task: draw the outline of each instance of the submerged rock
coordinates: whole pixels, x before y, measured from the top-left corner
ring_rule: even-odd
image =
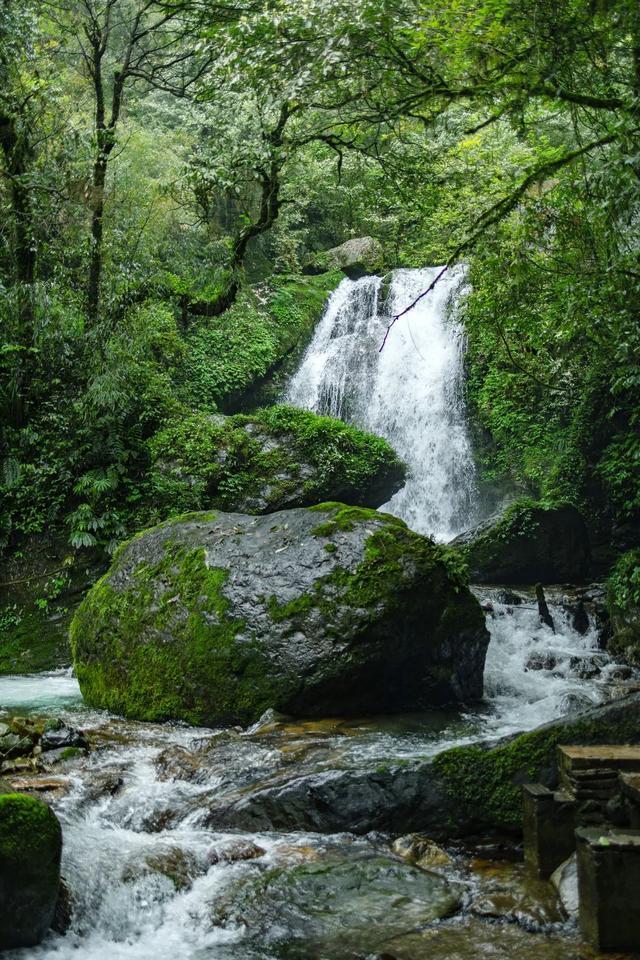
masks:
[[[462,550],[469,565],[471,580],[484,583],[554,583],[579,581],[588,575],[590,560],[589,541],[584,519],[574,506],[548,507],[530,500],[520,500],[510,506],[502,515],[492,517],[455,539],[452,545]]]
[[[289,407],[276,406],[250,414],[227,417],[195,414],[163,429],[150,440],[153,462],[150,479],[157,508],[176,513],[187,510],[219,509],[259,514],[331,500],[375,508],[389,500],[405,483],[405,467],[386,441],[332,418]]]
[[[71,636],[78,679],[87,704],[141,719],[179,718],[197,724],[257,720],[268,707],[297,716],[352,715],[416,709],[479,698],[488,636],[479,604],[466,587],[446,548],[414,533],[395,517],[339,504],[325,504],[315,508],[292,510],[264,517],[235,514],[195,514],[173,520],[138,535],[120,550],[109,573],[91,590],[74,619]]]
[[[39,799],[14,793],[0,795],[0,949],[37,945],[41,941],[54,920],[60,884],[60,863],[62,840],[60,824],[50,807]]]
[[[225,925],[246,924],[248,940],[268,938],[272,944],[286,944],[287,956],[331,957],[363,956],[396,936],[421,929],[430,922],[453,914],[461,907],[460,890],[438,875],[417,869],[386,856],[354,854],[346,857],[328,855],[315,862],[273,868],[254,873],[217,898],[215,906],[215,923]]]

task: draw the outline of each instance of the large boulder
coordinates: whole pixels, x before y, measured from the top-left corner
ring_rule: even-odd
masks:
[[[470,577],[474,582],[516,584],[541,582],[551,583],[580,581],[588,575],[590,563],[589,539],[584,521],[579,511],[571,505],[550,507],[525,498],[514,503],[501,515],[492,517],[455,539],[451,545],[462,550],[469,566]]]
[[[338,420],[291,407],[277,406],[248,414],[229,417],[195,414],[167,427],[154,436],[150,442],[153,464],[150,476],[155,504],[162,513],[215,508],[249,513],[264,513],[331,500],[377,508],[405,484],[405,467],[385,440],[363,432]]]
[[[293,509],[264,517],[220,513],[187,515],[141,533],[120,549],[108,574],[90,591],[74,619],[70,636],[79,683],[87,704],[143,720],[175,718],[198,724],[255,721],[268,707],[297,716],[350,715],[420,709],[453,701],[479,699],[488,637],[481,608],[462,580],[457,559],[447,549],[414,533],[395,517],[337,503],[306,509]]]
[[[379,241],[371,237],[362,237],[350,239],[338,246],[317,254],[313,257],[305,267],[305,272],[310,274],[321,273],[338,268],[352,279],[358,279],[366,275],[373,274],[383,270],[384,266],[383,248]]]
[[[558,744],[640,743],[640,692],[617,701],[548,723],[530,732],[487,743],[481,742],[444,751],[432,760],[372,766],[369,770],[334,769],[275,779],[254,790],[243,790],[243,795],[231,801],[212,802],[208,823],[214,829],[228,828],[248,830],[307,830],[330,833],[383,831],[398,835],[415,830],[435,839],[468,836],[490,831],[519,833],[522,826],[522,783],[535,781],[554,788],[557,784],[556,752]]]
[[[39,799],[14,793],[0,794],[0,950],[35,945],[41,941],[53,922],[60,884],[60,864],[62,841],[60,824],[50,807]]]

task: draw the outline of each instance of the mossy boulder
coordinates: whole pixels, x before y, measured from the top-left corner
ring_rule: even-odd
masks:
[[[268,513],[292,507],[311,505],[328,499],[375,508],[387,501],[404,483],[405,467],[385,440],[363,432],[338,420],[286,406],[274,406],[249,415],[222,416],[195,414],[167,427],[149,441],[153,464],[150,476],[154,501],[161,513],[178,513],[191,510],[216,508],[251,513]]]
[[[549,506],[526,498],[512,503],[502,515],[492,517],[454,540],[452,546],[462,550],[467,563],[472,581],[487,583],[535,583],[574,582],[583,580],[589,574],[590,560],[589,539],[585,523],[579,511],[571,505]]]
[[[53,922],[60,883],[60,861],[62,845],[61,827],[55,815],[48,805],[36,798],[14,793],[0,794],[0,950],[39,944]]]
[[[466,586],[456,558],[447,549],[410,531],[401,520],[375,511],[327,503],[313,509],[294,509],[266,516],[220,513],[186,515],[141,533],[119,551],[108,574],[91,590],[72,622],[71,639],[78,679],[87,704],[148,721],[173,718],[199,724],[255,721],[268,708],[299,716],[350,715],[420,709],[447,702],[479,699],[488,637],[481,608]]]
[[[635,666],[640,666],[640,548],[628,552],[619,558],[612,571],[607,584],[607,606],[610,618],[611,634],[608,644],[609,652],[618,658],[623,659]]]
[[[358,279],[366,275],[373,274],[384,270],[384,257],[382,245],[379,241],[371,237],[361,237],[350,239],[338,246],[314,255],[305,266],[305,274],[320,274],[328,270],[341,269],[350,279]]]

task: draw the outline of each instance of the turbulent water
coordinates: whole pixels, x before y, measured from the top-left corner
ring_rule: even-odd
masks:
[[[478,497],[474,460],[466,423],[463,387],[464,331],[449,309],[464,280],[461,270],[452,270],[439,281],[432,292],[395,323],[382,350],[380,350],[390,318],[405,309],[434,279],[440,268],[394,271],[388,289],[380,277],[368,277],[355,281],[344,279],[332,296],[300,366],[287,389],[286,401],[297,406],[338,417],[386,438],[409,467],[408,483],[382,509],[400,516],[415,530],[447,542],[477,520]]]
[[[616,668],[598,648],[595,629],[582,636],[574,630],[559,597],[549,597],[557,632],[540,622],[532,596],[516,605],[498,591],[481,594],[491,635],[485,680],[486,702],[481,710],[466,714],[452,711],[402,717],[281,723],[251,730],[211,731],[168,725],[136,724],[85,711],[73,676],[63,671],[37,677],[0,677],[0,704],[7,708],[61,714],[88,731],[94,748],[89,759],[53,768],[63,790],[53,801],[64,827],[64,872],[74,901],[74,921],[66,938],[52,934],[40,948],[14,952],[16,957],[43,960],[273,960],[344,960],[382,952],[413,960],[435,951],[438,956],[459,960],[486,955],[499,958],[519,955],[551,960],[575,956],[566,939],[537,938],[523,931],[496,934],[494,926],[474,920],[468,907],[491,896],[492,885],[456,858],[445,872],[464,908],[455,918],[432,926],[430,913],[444,892],[418,890],[414,876],[394,865],[383,837],[292,833],[247,833],[216,830],[208,820],[209,811],[275,782],[338,769],[360,771],[390,762],[428,758],[448,746],[525,729],[611,696]],[[508,882],[522,898],[524,879],[510,870]]]

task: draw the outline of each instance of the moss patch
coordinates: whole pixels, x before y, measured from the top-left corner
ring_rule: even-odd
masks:
[[[470,819],[476,818],[495,827],[520,828],[522,821],[522,784],[528,782],[555,783],[556,748],[559,744],[578,743],[637,743],[640,739],[640,717],[637,708],[627,711],[623,720],[617,712],[604,713],[599,717],[590,716],[540,728],[529,733],[522,734],[506,744],[489,749],[479,746],[453,748],[438,755],[433,762],[435,770],[441,775],[452,804],[465,810]]]
[[[613,630],[613,634],[609,642],[609,650],[614,656],[625,659],[635,666],[640,666],[640,548],[625,553],[618,561],[614,567],[607,583],[607,601]]]
[[[175,717],[198,724],[213,713],[222,720],[250,718],[266,709],[276,696],[257,643],[244,651],[234,641],[243,624],[228,617],[229,602],[221,592],[228,572],[206,566],[204,548],[190,550],[167,542],[162,559],[155,564],[138,563],[124,592],[114,590],[106,576],[93,588],[78,611],[71,628],[71,643],[78,678],[86,703],[151,722]],[[154,642],[142,642],[141,637],[152,637]]]

